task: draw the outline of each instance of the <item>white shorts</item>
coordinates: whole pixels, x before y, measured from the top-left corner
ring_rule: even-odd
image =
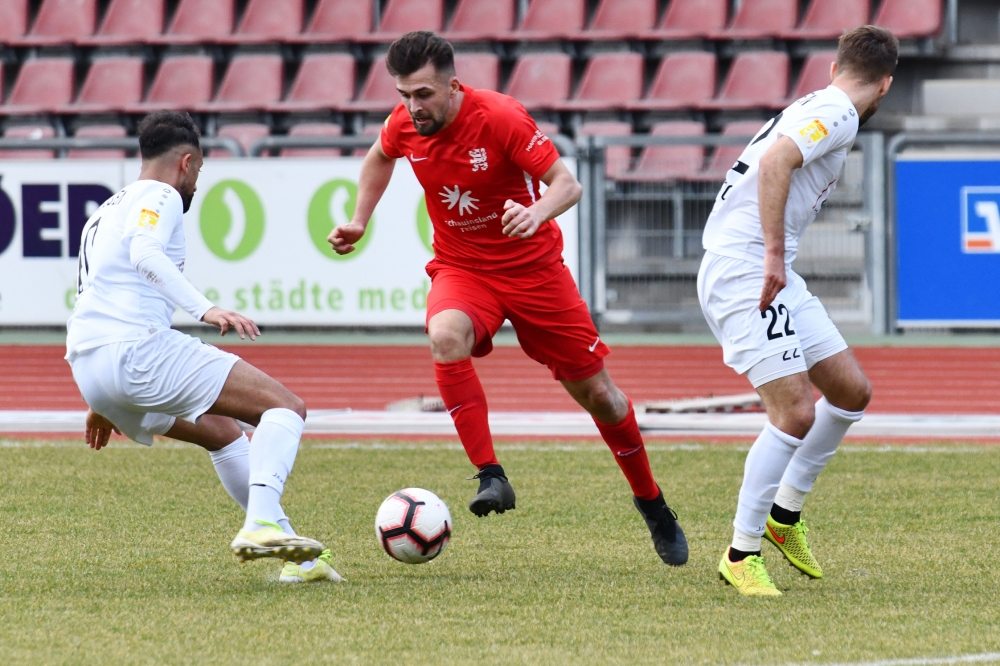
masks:
[[[809,292],[803,279],[786,266],[787,286],[779,292],[770,307],[763,313],[758,309],[763,284],[763,267],[754,263],[706,252],[699,271],[697,285],[700,304],[710,328],[723,347],[724,362],[742,375],[765,359],[780,355],[781,361],[789,366],[784,375],[776,366],[768,368],[768,381],[810,368],[818,362],[848,348],[847,344],[817,297]],[[794,350],[800,350],[801,359],[797,359]],[[766,382],[754,381],[755,386]]]
[[[165,434],[173,425],[176,418],[195,423],[216,402],[231,371],[239,357],[175,330],[160,330],[144,340],[113,343],[81,352],[71,363],[73,375],[84,399],[92,410],[109,420],[132,440],[147,445],[153,445],[153,436]]]

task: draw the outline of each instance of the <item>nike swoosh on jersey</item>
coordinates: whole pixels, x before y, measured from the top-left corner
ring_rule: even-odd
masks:
[[[423,161],[429,159],[428,157],[416,158],[411,152],[411,156],[410,158],[411,162],[416,162]]]
[[[599,336],[592,345],[588,348],[590,352],[594,352],[596,348],[600,341],[600,340]]]

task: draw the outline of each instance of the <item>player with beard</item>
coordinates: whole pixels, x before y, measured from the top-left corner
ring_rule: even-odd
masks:
[[[799,571],[813,578],[822,578],[822,570],[809,548],[801,512],[806,496],[850,427],[861,419],[871,396],[871,385],[820,301],[807,290],[804,280],[792,270],[799,239],[834,189],[859,129],[877,110],[881,99],[889,90],[898,55],[898,40],[886,29],[864,25],[841,36],[836,62],[831,66],[831,86],[801,98],[765,124],[729,171],[706,225],[703,241],[706,252],[698,275],[698,294],[705,317],[723,348],[725,362],[737,372],[746,375],[761,397],[769,420],[747,456],[734,525],[734,539],[719,563],[719,576],[745,595],[777,596],[782,593],[772,584],[760,555],[762,537],[766,537]],[[813,405],[813,385],[823,396]]]
[[[396,159],[407,158],[426,194],[427,208],[434,227],[434,259],[426,266],[432,282],[427,305],[427,327],[439,390],[471,462],[478,468],[479,489],[468,508],[479,517],[515,508],[515,493],[496,457],[489,428],[486,397],[470,358],[486,356],[492,349],[492,339],[506,318],[512,323],[524,352],[548,367],[570,394],[592,417],[630,485],[636,506],[650,530],[657,554],[669,565],[682,565],[689,558],[686,540],[653,477],[630,400],[614,385],[602,362],[609,349],[602,343],[562,257],[563,239],[554,218],[577,203],[583,189],[559,159],[558,153],[519,102],[505,95],[463,86],[455,76],[453,47],[431,32],[410,32],[391,44],[385,61],[403,100],[387,119],[361,170],[357,203],[350,223],[334,229],[328,238],[335,252],[348,254],[364,234],[369,218],[390,180]]]
[[[340,580],[321,542],[295,535],[279,502],[294,462],[306,415],[305,403],[275,380],[234,355],[170,328],[175,305],[225,334],[231,329],[254,340],[260,331],[249,318],[214,306],[184,278],[185,242],[182,217],[191,204],[203,158],[197,130],[188,114],[164,110],[147,116],[137,128],[142,161],[139,179],[102,204],[84,226],[79,257],[78,298],[68,324],[67,359],[88,409],[85,440],[95,451],[105,447],[113,431],[149,446],[156,434],[196,444],[206,449],[226,490],[246,512],[246,521],[230,547],[240,560],[271,557],[287,560],[280,579],[285,582]],[[251,443],[236,419],[257,426]]]

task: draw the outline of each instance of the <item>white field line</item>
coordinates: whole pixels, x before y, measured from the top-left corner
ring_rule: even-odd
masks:
[[[931,666],[976,663],[993,663],[1000,662],[1000,652],[934,658],[918,658],[900,659],[828,664],[822,666]],[[804,664],[789,664],[785,666],[807,666]]]

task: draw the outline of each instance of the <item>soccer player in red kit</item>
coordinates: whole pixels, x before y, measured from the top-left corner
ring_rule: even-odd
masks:
[[[631,486],[635,504],[650,530],[656,551],[666,564],[681,565],[688,560],[687,542],[652,475],[631,402],[615,385],[604,368],[603,358],[608,352],[562,259],[563,239],[554,218],[577,203],[583,190],[523,106],[511,97],[462,85],[456,77],[451,43],[430,32],[418,31],[404,35],[390,46],[385,62],[403,99],[390,115],[362,167],[357,202],[351,223],[333,229],[328,239],[336,253],[348,254],[364,234],[368,220],[389,182],[396,159],[407,158],[426,193],[427,208],[434,227],[434,259],[426,266],[432,282],[427,305],[427,324],[438,387],[471,462],[478,468],[479,490],[468,508],[479,517],[515,508],[515,493],[496,457],[489,428],[486,397],[470,358],[484,356],[492,350],[492,338],[506,319],[510,320],[527,355],[548,367],[575,400],[589,412]]]

